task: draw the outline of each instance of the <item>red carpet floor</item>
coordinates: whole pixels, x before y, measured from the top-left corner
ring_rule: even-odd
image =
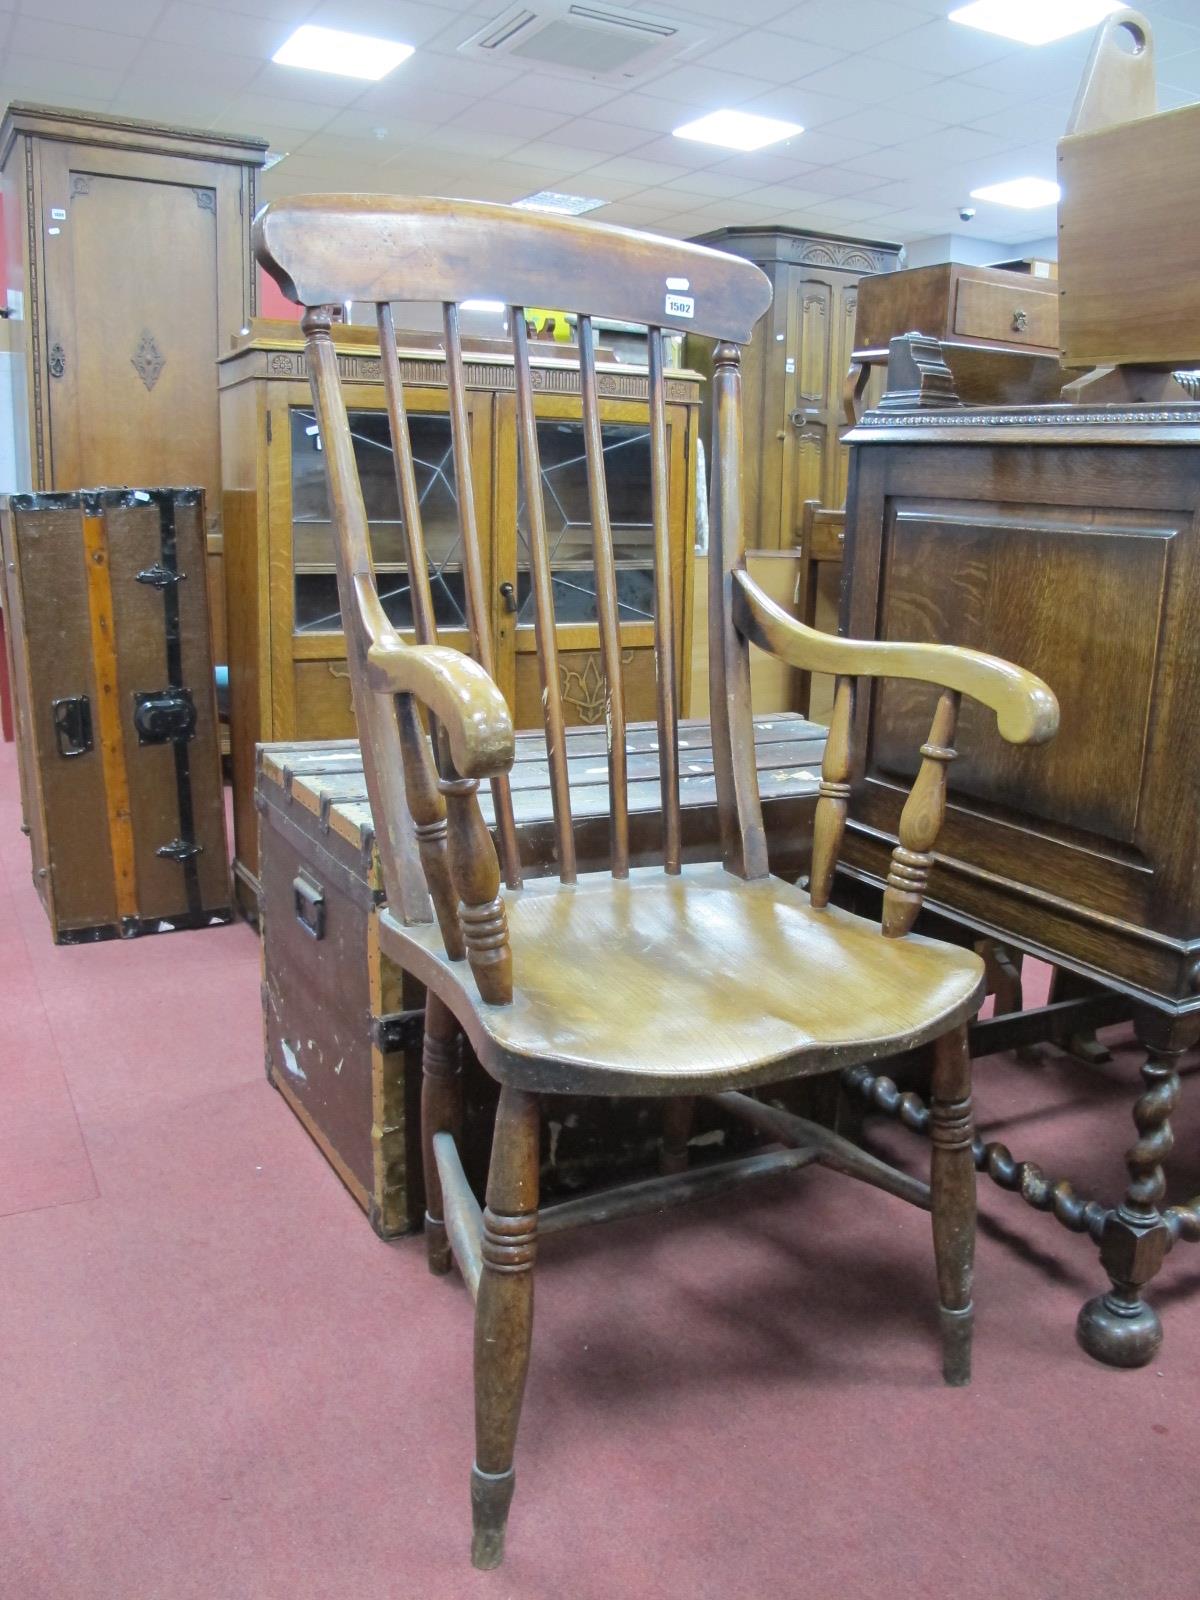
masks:
[[[382,1245],[262,1074],[256,939],[246,926],[56,950],[30,883],[10,745],[0,749],[0,1595],[5,1600],[458,1600],[630,1600],[634,1597],[1017,1600],[1192,1600],[1200,1591],[1195,1475],[1200,1449],[1200,1253],[1178,1248],[1158,1281],[1168,1338],[1157,1364],[1130,1374],[1095,1367],[1072,1342],[1077,1304],[1102,1284],[1091,1247],[988,1186],[982,1193],[975,1384],[964,1392],[940,1386],[927,1220],[901,1203],[818,1170],[681,1214],[556,1238],[542,1249],[535,1344],[506,1567],[478,1575],[467,1562],[471,1328],[464,1289],[426,1275],[420,1239]],[[985,1126],[1049,1168],[1116,1195],[1137,1057],[1125,1047],[1110,1068],[1088,1074],[1052,1055],[1037,1069],[998,1059],[978,1064],[978,1097]],[[1178,1121],[1177,1193],[1200,1191],[1200,1085],[1193,1079]],[[916,1158],[897,1129],[878,1138]]]

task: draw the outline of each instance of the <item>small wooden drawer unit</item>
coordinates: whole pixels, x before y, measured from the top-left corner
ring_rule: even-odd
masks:
[[[423,1207],[419,1130],[423,993],[419,984],[380,954],[378,934],[382,881],[358,743],[347,740],[260,747],[256,801],[261,829],[263,994],[267,1074],[383,1237],[417,1228]],[[548,1112],[544,1122],[543,1192],[560,1194],[654,1160],[661,1131],[653,1102],[574,1100]],[[794,878],[807,868],[825,730],[790,713],[756,719],[758,770],[773,871]],[[577,855],[582,870],[599,870],[609,851],[605,733],[577,726],[567,734]],[[524,872],[529,878],[553,872],[554,833],[544,739],[540,731],[518,736],[512,787]],[[712,860],[719,847],[711,742],[707,722],[690,721],[680,727],[681,808],[684,860]],[[643,724],[628,727],[631,846],[634,865],[661,859],[661,815],[656,726]],[[496,1088],[466,1052],[468,1176],[481,1181],[486,1168]],[[490,795],[480,794],[490,822]]]
[[[859,286],[854,342],[855,350],[885,350],[892,338],[913,331],[944,339],[1026,349],[1058,350],[1058,285],[1014,270],[942,264],[867,278]]]

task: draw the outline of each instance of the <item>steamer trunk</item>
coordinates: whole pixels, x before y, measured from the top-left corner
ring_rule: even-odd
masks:
[[[85,942],[200,926],[230,920],[229,875],[206,590],[203,495],[198,489],[111,490],[13,495],[1,503],[6,614],[12,633],[15,703],[24,819],[31,844],[34,879],[58,943]]]

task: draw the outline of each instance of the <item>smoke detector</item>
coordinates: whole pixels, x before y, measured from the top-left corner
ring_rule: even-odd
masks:
[[[706,35],[695,27],[646,12],[573,0],[535,0],[535,5],[516,4],[458,46],[461,53],[484,59],[511,57],[534,69],[630,83],[701,44]]]

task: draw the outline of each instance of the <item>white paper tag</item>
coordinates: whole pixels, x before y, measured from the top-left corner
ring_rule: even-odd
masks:
[[[65,209],[56,207],[51,209],[51,221],[64,221],[67,217],[67,213]]]
[[[675,293],[668,293],[665,298],[665,313],[668,318],[690,319],[694,318],[694,297],[682,295]]]

